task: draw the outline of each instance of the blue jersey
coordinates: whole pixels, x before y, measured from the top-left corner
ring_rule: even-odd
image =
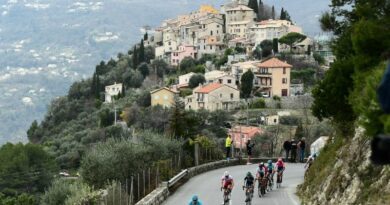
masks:
[[[269,163],[267,167],[268,171],[269,172],[271,173],[273,171],[274,167],[272,163],[270,165]]]

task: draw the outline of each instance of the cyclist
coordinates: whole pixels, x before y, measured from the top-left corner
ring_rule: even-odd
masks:
[[[279,158],[277,162],[276,163],[276,170],[278,177],[278,179],[277,182],[279,188],[282,181],[283,173],[285,169],[285,165],[282,159],[283,158]],[[280,179],[279,177],[280,175]]]
[[[267,174],[266,175],[271,183],[273,183],[274,175],[275,169],[274,171],[274,166],[272,160],[268,160],[267,170]]]
[[[221,184],[221,191],[224,190],[228,191],[229,195],[231,193],[234,186],[234,183],[233,178],[229,173],[228,171],[225,171],[223,177],[222,175]],[[224,201],[223,203],[225,203]]]
[[[249,190],[252,195],[254,187],[254,182],[255,180],[251,172],[248,172],[245,178],[244,179],[244,184],[243,189],[246,188],[248,192]],[[245,201],[246,202],[250,201],[250,199],[248,196]]]
[[[188,205],[202,205],[202,202],[199,200],[197,195],[194,195],[192,198],[192,199],[189,203]]]
[[[263,162],[261,162],[258,167],[256,173],[256,175],[257,179],[262,178],[265,176],[266,172],[266,167]]]

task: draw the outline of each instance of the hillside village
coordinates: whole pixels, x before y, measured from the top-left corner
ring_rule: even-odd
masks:
[[[219,10],[209,5],[202,5],[199,10],[164,21],[158,28],[148,30],[142,42],[143,46],[151,46],[154,50],[155,60],[163,60],[177,70],[178,74],[173,81],[151,92],[151,104],[172,107],[175,97],[179,97],[186,104],[185,108],[197,110],[202,108],[213,111],[219,109],[231,110],[240,106],[240,86],[243,74],[250,70],[253,74],[252,96],[268,98],[276,97],[286,97],[305,94],[303,80],[292,81],[291,76],[291,71],[294,67],[281,58],[287,54],[299,60],[310,62],[315,62],[313,55],[317,54],[323,60],[321,69],[325,70],[334,59],[326,42],[320,40],[316,41],[304,35],[302,28],[296,25],[288,18],[281,16],[277,18],[273,7],[270,13],[261,2],[256,14],[254,9],[250,8],[247,1],[233,0],[230,4],[222,5]],[[193,72],[183,68],[187,65],[198,61],[205,62],[197,66],[197,71]],[[289,34],[295,34],[301,36],[300,38],[291,37],[289,44],[278,41]],[[199,83],[196,87],[190,86],[191,78]],[[272,43],[267,47],[266,43]]]

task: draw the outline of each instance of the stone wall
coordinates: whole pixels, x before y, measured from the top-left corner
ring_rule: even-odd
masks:
[[[169,194],[167,183],[162,183],[160,187],[156,189],[141,200],[135,205],[157,205],[161,204],[168,198]]]

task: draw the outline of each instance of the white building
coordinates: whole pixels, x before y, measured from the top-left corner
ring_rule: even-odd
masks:
[[[230,35],[228,36],[231,38],[243,37],[247,37],[248,32],[250,27],[254,22],[256,18],[256,14],[255,13],[252,9],[247,6],[242,4],[238,4],[237,6],[230,8],[226,8],[225,12],[226,16],[226,33]]]
[[[236,80],[234,76],[229,74],[229,73],[223,71],[213,70],[215,71],[206,72],[205,74],[205,78],[207,83],[217,83],[227,85],[234,88],[237,88]]]
[[[122,87],[123,89],[122,85],[123,87],[122,83],[117,84],[116,82],[115,84],[108,86],[105,87],[105,101],[106,103],[110,103],[112,102],[114,97],[118,95],[118,94],[123,92]]]
[[[195,76],[195,73],[192,72],[182,75],[179,76],[179,82],[178,87],[183,87],[188,86],[189,82],[189,81],[194,74]]]

